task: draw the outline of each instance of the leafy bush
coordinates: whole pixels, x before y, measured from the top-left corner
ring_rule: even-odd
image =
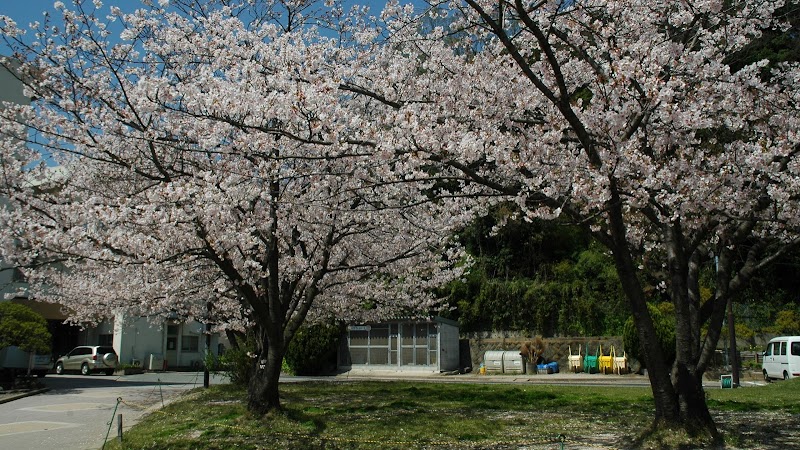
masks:
[[[204,361],[209,370],[214,373],[223,373],[228,377],[231,384],[241,387],[247,387],[251,378],[255,371],[255,365],[252,357],[255,346],[253,340],[249,336],[240,342],[238,348],[234,348],[226,349],[225,352],[218,356],[211,353],[207,354]]]
[[[800,315],[794,310],[783,310],[778,312],[773,326],[765,328],[767,331],[777,335],[795,335],[800,334]]]
[[[759,362],[754,359],[748,359],[750,360],[743,361],[741,364],[743,368],[751,370],[756,370],[760,371],[763,364]]]
[[[16,346],[27,352],[34,352],[40,354],[46,354],[51,352],[52,337],[47,327],[47,321],[40,315],[25,305],[9,302],[0,302],[0,348],[11,346]]]
[[[282,364],[281,372],[301,375],[318,375],[336,366],[336,354],[340,329],[333,325],[304,325],[299,330],[290,344]],[[249,334],[245,339],[240,340],[238,348],[227,349],[224,353],[218,356],[210,354],[205,357],[205,364],[211,372],[225,374],[233,385],[247,387],[255,371],[254,355],[255,351],[255,343]]]
[[[674,306],[668,302],[663,302],[656,305],[648,304],[648,309],[652,318],[657,336],[661,349],[670,365],[675,358],[675,329]],[[623,341],[626,351],[634,358],[640,361],[644,368],[645,362],[639,340],[637,331],[632,316],[624,323],[623,334]]]
[[[340,334],[340,327],[332,324],[316,324],[312,325],[305,325],[300,328],[290,343],[284,360],[293,374],[300,375],[319,375],[330,371],[336,367],[336,358],[338,342]]]

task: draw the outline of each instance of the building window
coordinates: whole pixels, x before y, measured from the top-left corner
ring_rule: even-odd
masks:
[[[371,365],[436,366],[438,362],[438,356],[437,329],[435,324],[423,323],[403,323],[401,324],[366,325],[355,325],[348,327],[348,337],[347,344],[341,357],[343,365]]]
[[[187,352],[199,352],[199,336],[195,336],[183,335],[181,339],[181,350]]]
[[[179,326],[174,324],[168,324],[166,328],[167,335],[166,344],[166,351],[176,351],[177,349],[178,334],[179,330]]]
[[[113,334],[100,334],[98,337],[98,345],[111,347],[113,344]]]

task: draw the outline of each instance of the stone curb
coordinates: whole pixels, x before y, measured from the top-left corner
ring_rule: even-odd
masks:
[[[32,390],[34,391],[23,392],[16,394],[12,394],[2,398],[0,398],[0,404],[8,403],[9,402],[23,398],[47,392],[51,389],[49,388],[41,388],[43,389]]]

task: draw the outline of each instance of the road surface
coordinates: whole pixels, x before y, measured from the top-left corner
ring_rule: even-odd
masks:
[[[122,414],[124,432],[149,409],[160,407],[162,402],[167,403],[186,390],[202,386],[203,372],[167,372],[120,376],[90,375],[49,375],[41,380],[50,390],[44,393],[0,404],[0,449],[48,449],[69,450],[100,449],[108,432],[111,439],[117,435],[117,414]],[[212,384],[224,382],[221,378],[213,377]]]

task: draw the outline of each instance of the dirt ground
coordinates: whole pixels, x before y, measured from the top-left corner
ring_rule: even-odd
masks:
[[[727,450],[781,450],[800,449],[800,414],[788,414],[784,412],[717,412],[711,411],[718,428],[724,434],[727,445],[723,448]],[[572,443],[567,442],[564,448],[572,450],[609,449],[630,449],[635,435],[622,432],[617,432],[605,430],[606,432],[576,436]]]
[[[725,433],[729,440],[733,438],[734,444],[727,448],[744,449],[780,450],[800,449],[800,414],[788,414],[784,412],[773,412],[761,411],[759,412],[735,412],[715,413],[714,417],[719,429]]]

